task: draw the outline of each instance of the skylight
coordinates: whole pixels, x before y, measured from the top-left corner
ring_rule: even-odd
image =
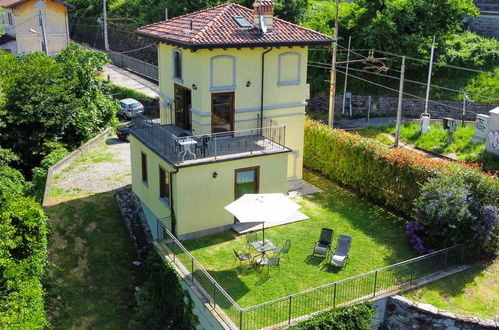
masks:
[[[252,26],[244,17],[240,16],[235,16],[234,18],[240,27],[248,27]]]

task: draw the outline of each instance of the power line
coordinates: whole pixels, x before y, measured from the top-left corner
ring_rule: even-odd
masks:
[[[149,45],[135,49],[121,52],[114,52],[112,53],[122,54],[134,52],[148,48],[153,46],[156,44],[151,44]]]
[[[38,17],[38,14],[22,22],[12,26],[7,27],[4,32],[8,32],[6,31],[9,30],[24,24],[32,20],[33,19]]]
[[[436,88],[445,90],[457,93],[462,94],[466,93],[467,95],[479,97],[497,101],[499,101],[499,98],[495,98],[487,96],[477,94],[473,94],[463,90],[458,90],[446,87],[435,85],[430,85],[431,88]],[[363,70],[353,68],[349,67],[349,70],[366,73],[379,76],[382,77],[389,78],[397,80],[400,80],[400,77],[397,77],[389,75],[380,74],[380,73]],[[407,82],[409,82],[415,84],[426,86],[428,84],[421,82],[417,81],[408,79],[403,79]],[[328,65],[327,63],[311,61],[308,62],[311,63],[321,65]],[[339,66],[339,67],[344,69],[347,67]],[[390,70],[395,71],[397,70],[390,69]]]

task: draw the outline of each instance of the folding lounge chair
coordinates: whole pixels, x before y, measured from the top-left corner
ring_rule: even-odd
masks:
[[[326,257],[327,253],[331,247],[334,230],[329,228],[322,228],[320,237],[319,241],[316,242],[312,255],[315,256]]]
[[[344,267],[347,261],[349,256],[352,238],[352,237],[345,235],[340,235],[338,239],[338,244],[336,250],[333,254],[330,259],[330,263],[338,266],[342,268]]]

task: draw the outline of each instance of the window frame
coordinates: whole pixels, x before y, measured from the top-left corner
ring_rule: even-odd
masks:
[[[13,17],[11,12],[7,12],[7,24],[11,26],[14,25],[13,22]]]
[[[172,52],[172,77],[175,81],[182,82],[183,82],[183,54],[181,50],[177,48],[174,48]],[[178,65],[179,67],[177,71],[177,55],[178,57]]]
[[[300,85],[301,83],[301,54],[297,52],[285,52],[278,55],[278,83],[277,81],[278,86]],[[282,68],[282,59],[286,56],[296,56],[298,65],[296,69],[297,69],[297,79],[295,80],[282,80],[281,77],[281,72],[282,74],[284,68]]]
[[[148,177],[147,158],[147,154],[142,151],[141,152],[141,175],[142,183],[147,186],[148,186]]]
[[[236,57],[231,55],[217,55],[210,58],[210,92],[231,91],[235,91],[237,87],[236,84]],[[231,60],[232,64],[231,63],[232,69],[232,76],[231,85],[219,86],[215,86],[215,82],[214,78],[216,73],[214,69],[215,61],[220,59],[227,59]]]
[[[164,168],[160,165],[159,167],[158,165],[159,189],[159,199],[163,202],[167,204],[168,207],[170,204],[171,193],[170,188],[171,186],[169,172]]]
[[[255,172],[255,193],[259,194],[260,188],[260,166],[254,166],[250,167],[235,169],[234,172],[234,199],[238,198],[237,197],[237,174],[240,172],[245,172],[254,170]]]

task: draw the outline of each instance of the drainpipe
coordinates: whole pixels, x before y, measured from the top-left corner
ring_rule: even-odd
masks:
[[[264,127],[263,126],[263,118],[264,98],[264,84],[265,64],[265,55],[273,49],[273,47],[270,47],[270,48],[263,52],[262,55],[262,64],[261,75],[262,79],[261,86],[261,95],[260,114],[260,128]]]
[[[172,229],[171,227],[172,234],[176,237],[177,237],[176,232],[176,221],[174,209],[173,188],[173,175],[179,172],[179,168],[176,168],[176,170],[171,172],[170,172],[169,176],[170,184],[170,188],[171,192],[170,197],[171,219],[171,223]]]

